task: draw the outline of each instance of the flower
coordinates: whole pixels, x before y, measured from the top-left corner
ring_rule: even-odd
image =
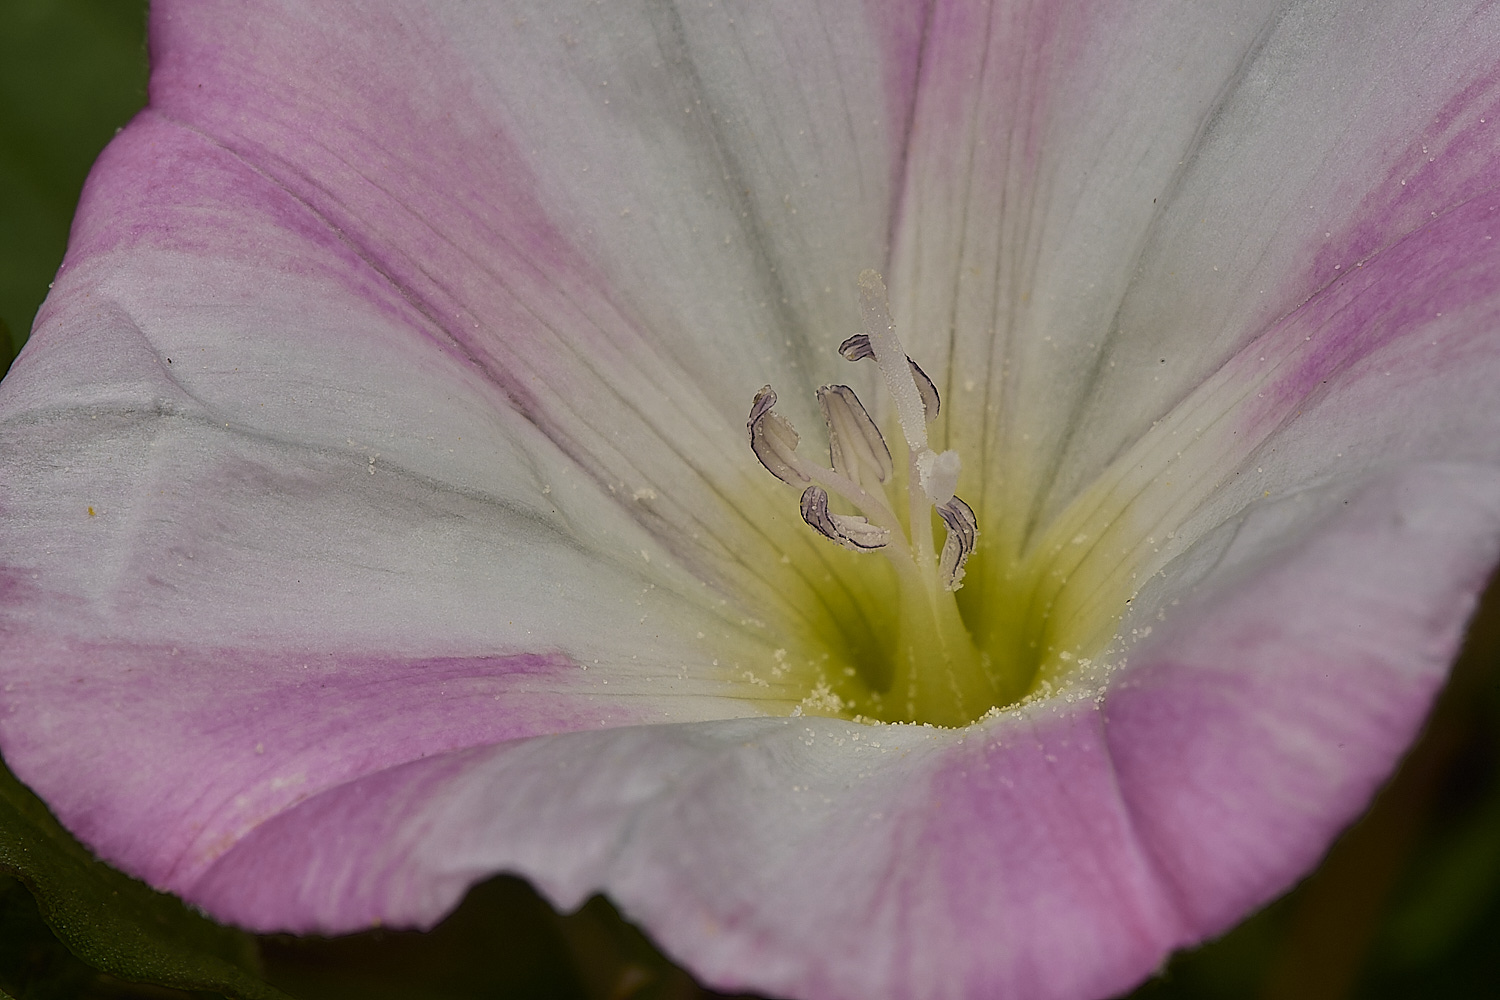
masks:
[[[1175,947],[1213,934],[1296,878],[1364,804],[1420,724],[1500,541],[1500,250],[1498,13],[1482,5],[1208,4],[847,3],[673,6],[195,3],[155,6],[151,106],[104,153],[84,196],[68,257],[26,350],[0,389],[0,747],[65,822],[106,859],[245,927],[328,931],[437,920],[477,879],[519,871],[565,908],[602,889],[709,983],[808,997],[1092,997],[1128,987]],[[765,470],[814,462],[826,413],[834,473],[874,496],[890,449],[888,512],[792,491]],[[914,513],[932,504],[961,549],[943,563]],[[939,402],[923,408],[901,352],[931,377]],[[863,329],[874,364],[835,351]]]

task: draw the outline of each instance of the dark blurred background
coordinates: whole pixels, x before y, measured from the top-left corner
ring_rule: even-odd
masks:
[[[1154,1000],[1393,1000],[1412,997],[1485,998],[1500,994],[1500,587],[1492,587],[1428,730],[1370,812],[1337,843],[1322,866],[1305,882],[1218,941],[1177,957],[1131,997]],[[146,94],[145,5],[143,0],[0,0],[0,371],[19,352],[65,248],[69,223],[84,177],[98,152],[144,103]],[[708,995],[662,957],[601,898],[574,915],[558,916],[519,880],[498,877],[474,890],[461,908],[431,934],[379,931],[337,939],[259,938],[264,977],[302,1000],[451,1000],[546,997],[586,1000],[679,1000]],[[207,996],[124,982],[96,972],[57,942],[23,885],[0,875],[0,989],[22,1000]]]

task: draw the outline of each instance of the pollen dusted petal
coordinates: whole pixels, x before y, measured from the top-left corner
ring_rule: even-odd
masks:
[[[867,551],[885,547],[889,538],[889,531],[882,527],[870,524],[865,517],[831,513],[828,508],[828,494],[821,487],[811,486],[804,491],[801,500],[801,512],[804,520],[826,537],[849,549],[856,551]]]
[[[775,393],[768,384],[756,393],[747,425],[752,450],[765,468],[787,485],[802,486],[810,480],[794,468],[793,459],[800,438],[794,427],[784,418],[772,411],[778,399]]]
[[[967,559],[975,548],[978,532],[976,515],[966,502],[956,496],[935,508],[949,530],[939,559],[939,571],[947,590],[955,591],[961,588]]]
[[[826,385],[818,390],[817,397],[829,430],[830,458],[834,470],[858,482],[865,481],[860,470],[865,469],[883,484],[893,472],[892,458],[887,444],[865,408],[851,388],[844,385]]]

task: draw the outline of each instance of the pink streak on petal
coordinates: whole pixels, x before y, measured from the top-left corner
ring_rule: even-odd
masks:
[[[890,129],[892,176],[892,197],[899,200],[909,148],[911,122],[915,111],[917,83],[927,43],[935,0],[865,0],[871,24],[877,25],[884,53],[886,106],[888,119],[896,125]]]
[[[908,912],[906,931],[911,943],[897,951],[908,966],[909,996],[920,997],[950,976],[955,996],[1017,996],[1045,1000],[1114,994],[1145,977],[1186,933],[1141,846],[1120,795],[1104,742],[1098,707],[1088,704],[1041,713],[1025,725],[994,725],[951,753],[933,778],[923,829],[912,850],[934,868],[934,885],[914,884],[910,871],[895,871],[895,904]],[[932,889],[941,891],[944,935],[921,926],[924,916],[936,909]],[[922,861],[899,866],[922,871]]]
[[[956,0],[938,0],[930,17],[917,92],[923,151],[952,183],[965,185],[967,178],[1004,176],[1008,190],[1032,183],[1044,152],[1050,102],[1055,81],[1086,71],[1077,64],[1088,38],[1100,30],[1098,12],[1065,3],[1011,4],[979,4]]]
[[[605,880],[602,875],[631,827],[633,814],[683,773],[713,760],[714,735],[736,727],[733,722],[713,726],[656,726],[541,737],[425,758],[358,779],[309,799],[255,829],[183,893],[191,900],[238,924],[265,930],[343,931],[381,923],[425,927],[438,921],[472,884],[499,871],[521,871],[563,907],[574,907]]]
[[[584,672],[560,653],[409,657],[359,651],[217,648],[87,643],[14,633],[3,638],[3,656],[30,664],[25,679],[11,682],[6,714],[0,719],[7,755],[47,800],[62,821],[103,856],[124,862],[131,872],[165,888],[184,888],[255,825],[324,789],[422,757],[533,735],[639,722],[628,708],[600,704],[583,688]],[[97,758],[82,766],[77,740],[66,736],[88,729]]]
[[[1434,118],[1429,128],[1394,159],[1385,180],[1364,196],[1347,228],[1309,248],[1310,268],[1291,277],[1317,285],[1312,297],[1244,350],[1228,367],[1245,375],[1266,369],[1262,357],[1280,365],[1269,387],[1243,414],[1242,422],[1264,434],[1314,395],[1326,395],[1351,381],[1400,369],[1401,380],[1423,379],[1465,366],[1474,351],[1490,354],[1490,334],[1500,317],[1493,276],[1500,267],[1500,159],[1495,154],[1500,128],[1500,73],[1493,73],[1456,94]],[[1435,319],[1474,310],[1457,335],[1427,336]]]
[[[1202,939],[1226,929],[1316,865],[1324,849],[1345,824],[1364,809],[1397,754],[1411,743],[1442,676],[1413,677],[1353,664],[1319,672],[1320,661],[1305,655],[1281,677],[1253,677],[1181,663],[1157,664],[1135,676],[1111,698],[1110,731],[1121,769],[1175,895]],[[1303,746],[1288,746],[1299,736]]]
[[[404,850],[416,849],[402,829],[404,819],[415,819],[418,825],[433,825],[443,794],[469,770],[494,754],[495,748],[478,748],[408,762],[336,787],[304,801],[249,832],[192,885],[181,888],[183,896],[220,918],[260,932],[337,933],[378,925],[430,927],[457,904],[470,885],[495,873],[486,867],[469,870],[466,878],[448,873],[436,875],[405,863]]]
[[[1495,155],[1500,138],[1500,71],[1495,71],[1460,90],[1434,115],[1424,131],[1401,150],[1392,152],[1386,177],[1358,197],[1342,198],[1336,193],[1331,201],[1358,203],[1347,226],[1317,245],[1310,273],[1320,285],[1346,276],[1361,262],[1466,202],[1492,194],[1500,183],[1500,162]]]
[[[1253,576],[1205,608],[1185,608],[1160,637],[1131,657],[1132,667],[1108,695],[1105,713],[1108,745],[1138,829],[1197,939],[1217,934],[1311,868],[1336,833],[1361,811],[1413,739],[1462,637],[1464,624],[1495,557],[1500,529],[1500,481],[1491,470],[1429,468],[1386,484],[1344,509],[1350,514],[1278,559],[1275,569]]]
[[[476,82],[419,11],[370,12],[356,23],[320,17],[315,11],[253,17],[218,4],[162,4],[152,22],[154,113],[207,136],[293,197],[416,308],[449,349],[467,358],[581,462],[573,400],[538,388],[562,389],[585,378],[577,350],[593,350],[600,361],[626,371],[635,364],[617,351],[645,353],[639,336],[607,300],[606,284],[534,197],[539,185],[505,127],[475,97]],[[265,53],[275,53],[279,71],[261,64]],[[339,94],[337,103],[320,97],[328,89]],[[396,52],[387,40],[403,40]]]
[[[331,292],[341,288],[353,298],[373,306],[451,354],[456,347],[359,252],[308,205],[211,139],[148,108],[103,151],[86,185],[57,284],[64,294],[50,295],[38,316],[37,335],[46,339],[53,325],[48,320],[72,307],[68,278],[81,267],[138,249],[177,252],[277,272],[329,280]]]
[[[1396,372],[1400,377],[1391,387],[1463,370],[1468,365],[1493,358],[1492,333],[1500,319],[1500,302],[1494,295],[1494,275],[1500,266],[1500,241],[1490,237],[1500,233],[1500,191],[1459,204],[1352,269],[1348,276],[1332,283],[1245,350],[1225,368],[1229,375],[1249,382],[1276,364],[1265,390],[1241,413],[1240,424],[1262,437],[1311,398],[1328,395],[1359,380]],[[1443,315],[1463,320],[1459,326],[1436,333]]]
[[[630,851],[623,852],[607,885],[611,897],[716,989],[838,1000],[1013,996],[1046,1000],[1105,995],[1142,978],[1185,933],[1135,836],[1103,745],[1096,704],[1056,705],[961,732],[908,733],[877,728],[865,734],[904,759],[866,758],[869,773],[835,780],[815,757],[840,752],[821,740],[803,752],[798,729],[778,748],[777,770],[762,776],[749,760],[675,779],[679,796],[635,821]]]

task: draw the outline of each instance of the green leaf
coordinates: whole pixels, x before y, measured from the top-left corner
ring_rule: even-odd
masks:
[[[252,936],[214,923],[175,898],[158,892],[99,861],[58,824],[41,801],[0,764],[0,873],[15,877],[30,890],[47,925],[71,952],[95,969],[123,979],[183,989],[212,991],[235,1000],[289,1000],[286,994],[264,982],[257,973],[258,953]]]

